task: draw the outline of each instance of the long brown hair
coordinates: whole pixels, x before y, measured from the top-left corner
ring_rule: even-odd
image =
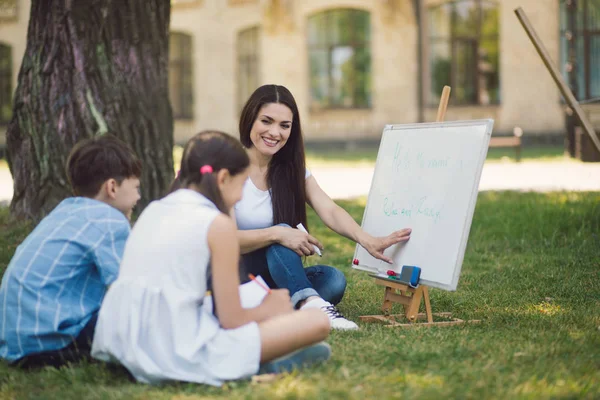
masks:
[[[249,159],[245,150],[235,138],[223,132],[207,130],[199,133],[191,138],[185,146],[178,175],[171,186],[171,191],[193,184],[198,185],[201,194],[214,203],[221,212],[228,213],[221,194],[217,184],[217,172],[222,169],[227,169],[233,177],[243,171],[249,166]],[[212,167],[213,172],[201,174],[200,169],[206,165]]]
[[[271,193],[273,212],[273,224],[286,223],[293,227],[300,223],[307,227],[306,208],[305,173],[306,173],[304,144],[302,134],[299,112],[294,98],[289,90],[283,86],[275,85],[264,85],[255,90],[246,103],[242,110],[239,125],[240,141],[247,149],[253,146],[250,135],[252,127],[262,107],[271,103],[276,103],[285,105],[292,111],[293,117],[290,136],[287,142],[272,158],[268,166],[267,183]]]

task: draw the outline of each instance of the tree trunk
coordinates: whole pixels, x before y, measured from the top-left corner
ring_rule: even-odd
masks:
[[[26,50],[19,74],[12,119],[7,131],[8,162],[14,181],[14,194],[10,211],[15,217],[39,220],[71,193],[65,170],[66,158],[73,145],[81,139],[109,132],[122,139],[134,149],[143,162],[141,209],[150,201],[164,194],[173,177],[173,119],[168,97],[168,51],[170,0],[32,0]]]

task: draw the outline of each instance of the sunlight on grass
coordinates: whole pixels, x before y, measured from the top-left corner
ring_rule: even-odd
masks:
[[[315,386],[308,380],[299,378],[295,373],[287,376],[282,379],[276,381],[270,386],[269,391],[274,394],[277,398],[315,398],[316,396]]]
[[[171,400],[209,400],[214,398],[210,396],[194,395],[184,394],[180,394],[172,397],[171,396]],[[147,399],[147,396],[142,397]]]
[[[567,203],[580,201],[584,195],[580,192],[563,192],[561,193],[557,193],[555,197],[554,196],[554,201],[559,204],[563,205]]]
[[[355,202],[358,206],[365,207],[366,207],[367,202],[368,198],[367,196],[363,196],[361,197],[356,199]]]
[[[405,384],[412,388],[420,388],[443,387],[445,380],[441,376],[428,373],[423,375],[419,374],[402,374],[401,371],[397,371],[393,374],[386,375],[378,379],[383,383],[394,384]]]
[[[571,397],[575,395],[586,397],[587,392],[591,392],[591,388],[599,384],[596,382],[589,382],[585,383],[580,381],[559,379],[554,382],[550,382],[547,378],[539,379],[533,378],[518,386],[514,390],[515,395],[533,395],[538,398],[541,396],[546,397],[546,396],[554,398],[561,397]]]
[[[584,338],[585,337],[585,333],[583,331],[579,330],[570,330],[569,333],[570,338],[574,340],[580,340]]]
[[[552,304],[548,302],[544,302],[534,305],[533,305],[527,309],[530,314],[541,314],[551,316],[553,316],[563,312],[564,310],[558,305]]]

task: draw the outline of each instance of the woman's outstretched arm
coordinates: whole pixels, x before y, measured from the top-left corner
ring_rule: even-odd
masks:
[[[322,189],[318,184],[314,176],[310,176],[306,181],[306,187],[307,201],[321,219],[325,225],[337,233],[359,244],[367,250],[374,257],[392,264],[391,259],[383,254],[386,249],[395,244],[408,241],[410,237],[411,230],[407,228],[396,231],[385,237],[374,237],[362,230],[359,224],[352,218],[348,212],[334,202]]]

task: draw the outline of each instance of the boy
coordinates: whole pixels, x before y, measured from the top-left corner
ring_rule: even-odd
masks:
[[[131,213],[139,198],[139,179],[142,168],[141,163],[132,150],[114,136],[104,135],[79,142],[72,150],[67,161],[67,174],[75,196],[64,200],[44,218],[17,249],[4,275],[0,288],[0,357],[14,365],[26,368],[49,365],[56,367],[89,357],[96,319],[106,288],[116,279],[125,243],[129,234]]]

